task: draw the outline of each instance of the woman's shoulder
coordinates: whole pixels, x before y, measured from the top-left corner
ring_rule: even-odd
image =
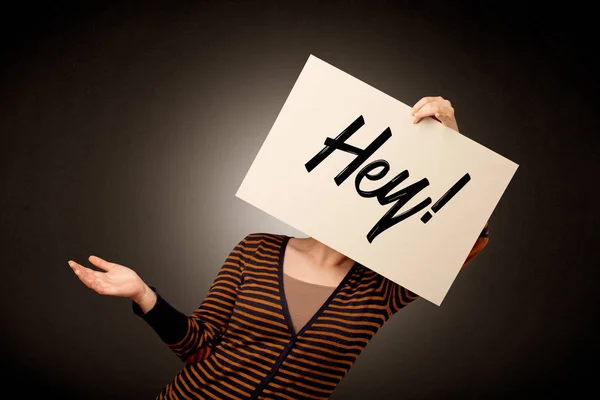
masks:
[[[385,286],[396,287],[401,288],[407,290],[401,285],[392,280],[380,273],[365,266],[362,266],[364,278],[371,281],[375,281],[379,282]]]
[[[255,233],[250,233],[246,235],[242,241],[244,243],[252,243],[267,242],[275,245],[279,244],[279,245],[283,243],[289,236],[283,234],[263,232],[253,232]]]
[[[361,264],[359,264],[361,268],[364,279],[368,281],[377,281],[383,283],[388,282],[393,283],[393,282],[383,275],[380,274],[376,271],[371,269],[367,266],[365,266]]]

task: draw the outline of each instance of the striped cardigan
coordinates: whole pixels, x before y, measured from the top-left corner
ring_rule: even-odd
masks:
[[[285,298],[282,275],[282,262],[289,236],[259,233],[246,236],[233,250],[218,273],[203,302],[189,317],[168,304],[152,286],[157,295],[156,305],[145,314],[136,303],[132,303],[133,311],[151,326],[168,348],[174,352],[186,365],[162,390],[155,399],[212,399],[216,400],[245,399],[327,399],[381,326],[394,314],[419,296],[356,262],[335,290],[315,314],[299,332],[294,332]],[[462,267],[466,266],[489,241],[487,223]]]

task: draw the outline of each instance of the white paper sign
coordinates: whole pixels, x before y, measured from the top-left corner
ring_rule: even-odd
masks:
[[[518,168],[517,164],[430,118],[414,123],[408,106],[346,73],[311,55],[239,189],[236,196],[434,303],[440,305],[483,228]]]

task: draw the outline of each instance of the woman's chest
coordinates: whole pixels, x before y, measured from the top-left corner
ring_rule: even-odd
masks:
[[[328,295],[321,294],[320,307],[316,308],[314,299],[306,298],[307,305],[312,304],[311,313],[315,311],[299,331],[293,324],[291,309],[295,310],[302,309],[303,296],[298,286],[286,289],[282,267],[277,260],[261,259],[261,264],[244,267],[242,284],[238,288],[236,303],[230,319],[225,339],[230,338],[239,344],[255,342],[273,343],[278,341],[285,343],[292,338],[301,342],[305,338],[312,338],[340,345],[355,346],[357,341],[366,344],[387,319],[386,307],[387,303],[381,287],[376,280],[365,277],[364,270],[356,264],[350,269],[336,287],[331,289]],[[306,289],[306,296],[311,296],[312,291]]]

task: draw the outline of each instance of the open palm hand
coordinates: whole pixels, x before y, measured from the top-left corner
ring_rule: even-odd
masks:
[[[100,294],[114,296],[124,297],[133,299],[141,295],[144,290],[144,283],[137,273],[131,269],[122,265],[106,261],[96,256],[90,256],[89,260],[93,265],[105,271],[96,271],[85,267],[73,261],[68,262],[74,272],[85,285]]]

